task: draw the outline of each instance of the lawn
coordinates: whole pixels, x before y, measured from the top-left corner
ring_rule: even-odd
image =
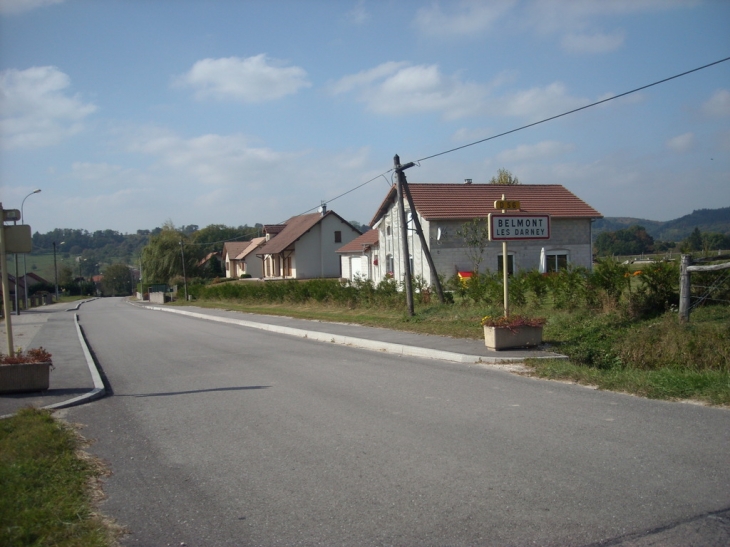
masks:
[[[8,547],[36,546],[73,547],[106,547],[114,545],[118,529],[95,512],[91,501],[99,490],[94,486],[104,472],[102,466],[81,452],[83,441],[73,429],[52,418],[49,412],[28,408],[7,419],[0,420],[0,501],[0,545]]]

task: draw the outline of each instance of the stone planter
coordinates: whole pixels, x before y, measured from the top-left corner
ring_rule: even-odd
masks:
[[[484,326],[484,332],[485,344],[489,349],[496,350],[531,347],[537,346],[541,344],[543,327],[539,326],[535,327],[525,326],[516,327],[512,330],[506,327],[498,327]]]
[[[30,363],[20,364],[0,365],[0,394],[43,391],[49,389],[49,384],[50,370],[52,366],[50,362],[44,363]]]

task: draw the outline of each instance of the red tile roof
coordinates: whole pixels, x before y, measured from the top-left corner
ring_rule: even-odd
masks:
[[[234,258],[242,252],[250,245],[251,241],[230,241],[224,243],[223,247],[222,256],[223,260],[228,254],[229,259]]]
[[[254,238],[250,241],[248,246],[240,253],[234,258],[237,260],[242,260],[265,243],[266,239],[265,237],[257,237],[259,238]]]
[[[282,252],[295,242],[316,225],[326,216],[333,215],[356,232],[359,233],[352,225],[333,211],[327,211],[324,215],[317,213],[308,214],[296,216],[287,220],[282,230],[257,251],[256,255],[261,256],[269,254],[277,254]]]
[[[379,241],[379,230],[369,230],[369,231],[358,237],[337,250],[336,253],[351,253],[355,252],[359,253],[369,246],[377,245]]]
[[[500,212],[494,208],[494,201],[502,199],[503,194],[510,200],[520,201],[521,207],[520,211],[530,213],[545,213],[557,218],[603,218],[599,212],[561,185],[514,185],[510,186],[485,184],[440,184],[415,183],[408,185],[417,211],[425,220],[448,219],[466,219],[486,217],[489,213]],[[374,225],[385,213],[389,207],[396,199],[396,189],[394,185],[389,191],[370,224]]]

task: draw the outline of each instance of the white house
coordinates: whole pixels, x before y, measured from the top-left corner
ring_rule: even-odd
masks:
[[[337,250],[337,252],[340,256],[341,270],[341,274],[343,278],[353,281],[358,278],[363,279],[374,279],[374,272],[379,266],[377,257],[379,233],[378,230],[369,230],[363,234]]]
[[[467,184],[409,184],[417,214],[438,273],[448,278],[460,271],[472,271],[474,267],[468,248],[459,232],[464,224],[475,219],[486,219],[490,213],[502,213],[494,207],[496,200],[504,199],[521,202],[519,213],[547,214],[551,216],[551,232],[549,240],[511,241],[508,245],[508,266],[511,271],[538,268],[542,249],[544,249],[548,272],[564,268],[570,264],[590,268],[592,264],[591,225],[594,219],[602,218],[601,214],[561,185],[513,185]],[[400,280],[403,276],[402,248],[396,186],[392,186],[370,223],[379,233],[379,248],[373,260],[373,281],[378,282],[388,273]],[[427,283],[432,283],[430,269],[421,248],[420,241],[410,221],[407,238],[413,276],[421,276]],[[500,271],[502,266],[502,243],[493,241],[488,243],[481,258],[480,271]],[[407,219],[412,212],[404,199]]]
[[[250,241],[231,241],[224,243],[222,252],[221,259],[225,272],[227,278],[239,278],[242,273],[244,273],[239,261],[235,258],[242,253],[251,243]]]
[[[300,279],[341,277],[340,262],[336,250],[361,235],[359,231],[333,211],[327,211],[324,206],[321,212],[292,217],[282,225],[264,225],[267,242],[256,251],[256,255],[263,260],[263,278],[293,278]]]
[[[243,274],[247,274],[254,278],[259,278],[263,277],[263,267],[262,260],[254,254],[260,247],[266,243],[266,237],[260,237],[258,238],[253,238],[247,247],[235,257],[239,272],[239,275]]]

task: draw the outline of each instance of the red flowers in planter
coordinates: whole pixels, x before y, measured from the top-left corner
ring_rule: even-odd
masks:
[[[502,328],[506,328],[513,331],[521,327],[527,326],[530,327],[541,327],[546,323],[546,319],[539,317],[532,317],[517,315],[510,315],[509,317],[499,316],[486,316],[482,318],[481,325],[484,326]]]
[[[5,365],[36,363],[48,363],[52,362],[52,356],[48,351],[41,347],[38,348],[30,349],[24,352],[20,351],[18,352],[12,357],[0,353],[0,366]]]

